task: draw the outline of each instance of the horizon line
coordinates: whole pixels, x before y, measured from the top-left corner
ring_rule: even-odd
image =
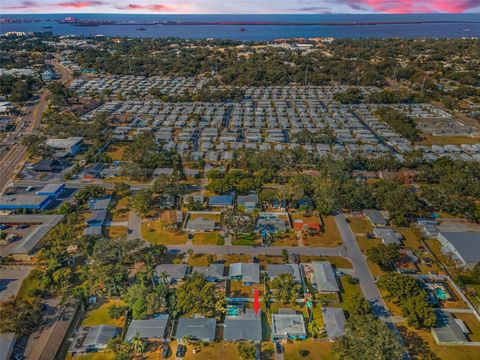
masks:
[[[5,13],[0,15],[0,17],[6,15],[26,15],[30,16],[39,15],[90,15],[94,14],[105,15],[174,15],[172,16],[181,15],[384,15],[388,16],[409,15],[468,15],[470,14],[475,15],[480,14],[480,10],[479,12],[474,12],[452,13],[446,12],[424,13],[397,13],[393,14],[389,13],[358,13],[328,12],[324,13],[314,12],[300,12],[278,13],[262,13],[264,12],[256,13],[171,13],[133,12],[84,12],[80,13],[68,12],[59,12],[31,13],[27,14],[23,13]]]

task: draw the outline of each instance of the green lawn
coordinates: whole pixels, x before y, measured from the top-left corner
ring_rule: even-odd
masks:
[[[141,232],[144,239],[149,242],[153,244],[176,245],[185,244],[187,240],[187,235],[183,233],[171,231],[164,229],[164,223],[160,220],[153,221],[142,223],[141,228]]]
[[[33,269],[25,278],[22,283],[19,290],[16,298],[19,300],[27,300],[31,299],[31,294],[36,290],[34,289],[39,289],[43,288],[41,283],[42,281],[42,271],[38,269]]]
[[[325,341],[315,341],[312,339],[306,339],[308,340],[291,342],[285,345],[285,349],[284,356],[285,360],[331,360],[335,359],[331,351],[332,343]],[[299,353],[300,350],[304,350],[309,353],[305,356],[301,356]]]
[[[89,309],[85,317],[82,322],[82,326],[95,326],[104,324],[119,327],[124,327],[125,318],[123,317],[119,319],[114,319],[109,316],[108,311],[110,306],[115,305],[119,306],[124,305],[123,301],[116,299],[103,299]]]
[[[348,219],[352,232],[359,234],[363,234],[372,232],[373,231],[373,227],[372,226],[368,220],[362,217],[349,217]]]
[[[220,234],[216,231],[212,231],[214,232],[200,233],[196,233],[193,238],[192,240],[192,244],[197,245],[221,245],[223,240],[222,238],[221,240]]]

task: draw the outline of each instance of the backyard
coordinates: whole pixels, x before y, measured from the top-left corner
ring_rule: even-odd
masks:
[[[185,244],[187,240],[187,235],[183,233],[171,231],[164,228],[164,223],[160,220],[156,220],[152,221],[141,223],[141,228],[142,236],[145,240],[153,244],[176,245]]]
[[[88,326],[109,325],[119,327],[123,327],[125,322],[125,318],[123,317],[116,319],[111,318],[108,313],[109,308],[113,305],[121,306],[124,302],[119,299],[99,299],[96,305],[90,305],[90,308],[82,322],[82,326]]]
[[[342,240],[335,222],[335,218],[332,216],[323,217],[324,222],[324,226],[325,232],[317,234],[311,235],[303,235],[303,241],[305,246],[316,247],[336,247],[342,245]]]

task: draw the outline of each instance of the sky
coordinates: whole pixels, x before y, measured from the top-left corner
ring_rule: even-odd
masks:
[[[232,1],[218,0],[0,0],[0,9],[2,14],[60,13],[119,13],[184,14],[250,14],[261,13],[266,14],[273,13],[281,14],[294,13],[384,13],[395,14],[428,13],[480,13],[480,0],[236,0]]]

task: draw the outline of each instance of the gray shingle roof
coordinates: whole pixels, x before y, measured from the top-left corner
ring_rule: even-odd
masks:
[[[242,276],[242,281],[247,282],[260,283],[260,269],[258,263],[234,263],[230,265],[229,274],[230,278]]]
[[[456,322],[452,315],[450,313],[440,310],[436,311],[437,318],[437,322],[436,326],[432,328],[432,333],[438,344],[439,343],[458,343],[467,342],[468,340],[460,327]]]
[[[155,270],[158,275],[161,277],[162,273],[166,273],[167,277],[174,279],[181,279],[185,278],[188,266],[185,264],[161,264],[157,266],[156,266]]]
[[[206,341],[210,341],[214,340],[215,336],[216,328],[216,319],[212,318],[180,318],[178,322],[175,336],[177,339],[181,339],[185,337],[192,337],[195,339]]]
[[[380,211],[373,209],[367,209],[369,210],[364,210],[364,213],[373,224],[378,225],[386,225],[387,223]]]
[[[247,309],[245,313],[240,316],[227,316],[224,323],[225,324],[224,333],[224,340],[231,341],[245,340],[257,342],[262,340],[262,335],[261,312],[259,312],[256,316],[253,310]]]
[[[128,329],[125,339],[129,342],[137,333],[140,338],[156,338],[163,339],[165,335],[166,328],[168,323],[169,315],[165,314],[158,317],[146,320],[132,320]]]
[[[327,333],[329,340],[333,341],[338,337],[344,335],[345,325],[345,320],[346,322],[345,315],[343,309],[339,308],[323,307],[322,310],[322,314],[323,316],[325,329]]]
[[[322,261],[322,262],[318,261],[310,263],[314,273],[314,279],[317,286],[318,291],[333,292],[338,292],[339,289],[334,272],[330,262]]]
[[[278,276],[282,274],[291,274],[295,280],[295,281],[300,282],[301,282],[301,278],[299,265],[297,264],[268,264],[267,267],[268,278],[273,279]]]
[[[445,238],[456,250],[467,264],[475,264],[480,261],[480,231],[473,231],[451,232],[447,232],[441,231],[438,236],[440,238]]]
[[[110,340],[116,335],[117,328],[112,326],[106,325],[100,325],[98,326],[90,327],[86,336],[83,342],[83,346],[87,347],[88,346],[103,346],[107,345]]]

